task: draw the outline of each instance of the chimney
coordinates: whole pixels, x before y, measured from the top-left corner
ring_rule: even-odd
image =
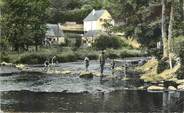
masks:
[[[92,14],[95,15],[95,9],[93,9]]]

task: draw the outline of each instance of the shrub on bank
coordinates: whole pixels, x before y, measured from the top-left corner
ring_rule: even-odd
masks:
[[[104,50],[108,48],[110,48],[117,49],[122,47],[122,42],[120,38],[115,36],[112,36],[102,35],[98,37],[95,41],[93,45],[96,49],[100,50]]]
[[[177,74],[179,79],[184,79],[184,42],[181,42],[180,44],[180,48],[178,54],[180,58],[181,62],[181,66]]]
[[[19,59],[16,63],[31,64],[42,64],[46,61],[49,56],[48,54],[42,54],[34,53],[30,53],[32,54],[28,54],[21,56],[20,61]]]
[[[98,51],[96,51],[92,49],[88,49],[90,48],[86,49],[80,49],[75,52],[75,53],[79,60],[84,60],[85,57],[87,57],[91,60],[95,60],[98,59],[99,54]]]
[[[125,51],[121,51],[120,56],[120,58],[135,57],[139,57],[144,56],[144,53],[141,53],[141,51],[135,50],[123,50]]]
[[[63,47],[62,50],[60,48],[56,48],[52,47],[54,48],[41,48],[40,51],[36,52],[32,52],[16,53],[12,52],[8,53],[8,55],[3,57],[3,59],[1,56],[1,62],[4,61],[12,63],[30,64],[43,64],[47,58],[48,59],[51,60],[53,56],[56,56],[58,62],[71,62],[79,60],[85,60],[83,59],[87,56],[91,60],[97,60],[99,57],[99,53],[100,55],[101,51],[97,51],[92,48],[78,49],[75,51],[68,47]],[[140,50],[135,50],[129,49],[123,48],[125,49],[107,49],[105,53],[105,54],[107,57],[108,58],[114,59],[118,58],[133,57],[142,56],[145,54],[142,54]]]
[[[165,70],[166,70],[170,68],[169,63],[163,60],[159,60],[161,61],[158,61],[158,65],[157,69],[158,73],[160,73],[164,71]]]
[[[1,53],[0,54],[1,54],[0,57],[0,62],[6,61],[4,62],[10,62],[10,57],[8,56],[9,55],[3,52]]]
[[[65,52],[67,53],[61,53],[56,55],[56,57],[58,62],[73,62],[77,60],[78,59],[75,53],[73,52],[67,52],[69,53]]]

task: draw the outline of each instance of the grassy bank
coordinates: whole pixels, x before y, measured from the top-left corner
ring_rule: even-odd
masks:
[[[100,52],[93,49],[79,49],[75,50],[70,48],[41,48],[38,52],[32,51],[34,52],[25,52],[21,53],[11,52],[1,53],[1,57],[0,62],[7,61],[5,62],[13,63],[32,64],[43,64],[46,59],[50,59],[50,61],[53,56],[56,56],[58,62],[71,62],[79,60],[83,60],[86,56],[90,58],[91,60],[95,60],[98,59]],[[131,57],[135,57],[144,56],[145,54],[140,50],[133,49],[127,48],[123,48],[125,49],[116,49],[118,50],[112,49],[107,49],[106,52],[106,57],[109,58],[120,58]]]

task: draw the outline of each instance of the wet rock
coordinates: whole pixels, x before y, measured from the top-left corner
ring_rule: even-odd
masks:
[[[176,87],[170,86],[169,85],[168,90],[175,91],[178,89],[174,88]]]
[[[94,74],[93,76],[93,73],[89,72],[81,72],[79,77],[82,78],[93,78]]]
[[[180,85],[176,88],[179,90],[184,90],[184,85]]]
[[[64,72],[60,72],[63,74],[71,74],[71,71],[62,71]]]
[[[164,84],[160,83],[162,84],[158,84],[158,86],[164,87]]]
[[[144,90],[145,88],[145,86],[142,86],[137,88],[140,90]]]
[[[184,80],[176,80],[176,83],[179,84],[183,84],[184,86]]]
[[[156,91],[160,91],[166,89],[164,87],[158,86],[151,86],[147,88],[147,90]]]
[[[21,70],[25,68],[26,66],[22,64],[18,64],[16,65],[15,66],[15,67]]]
[[[123,71],[124,70],[123,67],[117,67],[113,70],[118,71]]]
[[[100,77],[101,75],[102,74],[98,72],[94,72],[93,75],[97,77]]]
[[[0,65],[1,66],[16,66],[14,64],[5,62],[2,62]]]

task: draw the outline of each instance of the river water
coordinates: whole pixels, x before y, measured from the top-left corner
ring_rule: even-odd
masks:
[[[150,92],[143,90],[136,89],[144,84],[140,81],[133,78],[127,81],[119,80],[111,80],[100,82],[100,78],[96,77],[92,79],[82,79],[75,75],[66,76],[60,75],[51,75],[31,73],[25,73],[23,74],[15,74],[7,76],[0,76],[0,99],[1,111],[16,112],[72,112],[76,111],[81,112],[117,112],[115,111],[124,112],[135,112],[133,111],[144,112],[161,111],[165,112],[167,111],[180,112],[184,112],[184,104],[183,102],[184,92]],[[63,68],[72,69],[77,72],[83,70],[83,64],[77,63],[66,63],[59,66]],[[94,61],[90,67],[90,71],[99,70],[97,65]],[[107,65],[105,72],[109,74],[110,70]]]

